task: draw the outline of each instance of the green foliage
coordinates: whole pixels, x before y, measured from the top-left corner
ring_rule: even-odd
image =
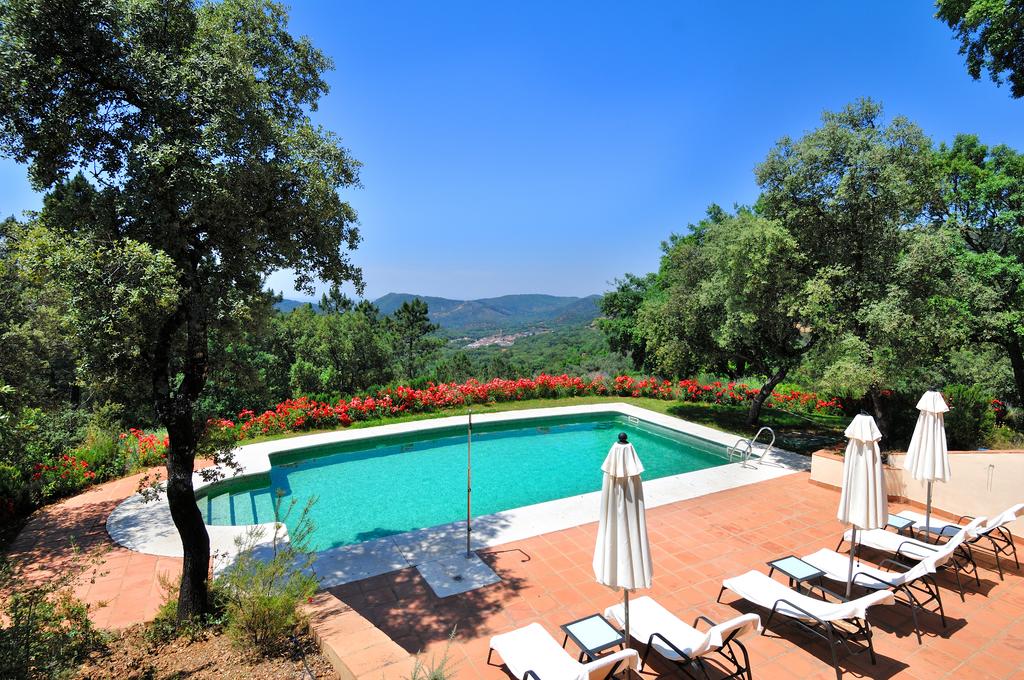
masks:
[[[70,589],[70,572],[38,583],[27,580],[16,567],[5,561],[0,563],[0,677],[16,680],[43,679],[70,677],[88,653],[101,647],[104,637],[89,621],[87,606],[75,598]]]
[[[256,528],[243,537],[236,540],[237,555],[235,560],[218,581],[218,590],[224,597],[227,632],[239,646],[249,651],[267,654],[278,652],[302,621],[299,606],[314,594],[318,586],[318,579],[310,572],[316,554],[310,551],[308,541],[313,528],[308,512],[316,499],[309,499],[286,538],[282,531],[284,523],[297,506],[293,499],[285,511],[281,513],[282,497],[275,502],[275,521],[273,533],[268,544],[261,528]]]
[[[609,348],[613,351],[629,357],[635,370],[641,370],[647,367],[647,352],[646,341],[637,323],[637,316],[648,292],[657,282],[657,274],[651,273],[643,277],[627,273],[622,278],[614,281],[615,288],[604,295],[600,301],[601,318],[597,322],[598,327],[606,336]]]
[[[1004,79],[1010,82],[1012,98],[1024,97],[1024,53],[1020,47],[1024,42],[1024,3],[1019,0],[936,0],[937,17],[953,29],[960,42],[960,54],[965,56],[967,71],[976,80],[980,79],[983,70],[988,72],[992,82],[1002,86]]]
[[[444,341],[432,336],[440,327],[429,320],[428,305],[422,300],[417,298],[410,301],[403,302],[391,317],[395,340],[400,376],[411,379],[419,376],[422,369],[436,354]]]
[[[208,416],[197,409],[208,376],[211,329],[233,327],[251,299],[261,296],[265,275],[276,269],[293,269],[299,289],[310,292],[315,278],[335,284],[351,281],[361,293],[362,274],[347,258],[359,241],[355,212],[341,197],[340,190],[358,184],[358,165],[334,134],[316,125],[310,117],[327,88],[324,74],[332,62],[308,40],[289,33],[286,8],[269,0],[155,3],[139,0],[92,0],[55,13],[45,0],[18,0],[0,5],[0,152],[26,165],[34,189],[52,192],[27,262],[58,274],[52,265],[65,264],[78,280],[61,282],[55,305],[82,341],[83,364],[103,374],[124,364],[146,376],[147,395],[170,437],[168,501],[174,510],[187,562],[206,563],[210,544],[194,501],[191,476],[195,452]],[[179,616],[192,616],[205,598],[205,568],[185,572]],[[146,317],[125,316],[147,299],[152,304]],[[88,169],[88,181],[67,184],[76,168]]]
[[[995,427],[995,417],[991,406],[992,396],[977,386],[951,385],[943,390],[943,394],[951,410],[946,414],[944,420],[949,448],[957,450],[972,450],[988,444],[993,435]]]
[[[449,350],[451,359],[463,352],[470,361],[452,375],[462,375],[461,381],[470,377],[485,380],[495,377],[513,378],[518,377],[530,377],[543,373],[551,375],[619,375],[629,371],[633,362],[610,350],[602,333],[591,326],[567,326],[519,338],[509,347],[493,345],[471,349]],[[446,359],[437,366],[435,379],[442,382],[442,372]]]

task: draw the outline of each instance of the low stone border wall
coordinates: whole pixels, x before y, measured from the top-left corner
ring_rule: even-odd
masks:
[[[950,451],[951,480],[947,483],[933,483],[933,511],[947,519],[956,519],[962,515],[991,516],[1024,501],[1024,451]],[[927,485],[916,480],[902,468],[905,452],[889,452],[889,463],[883,467],[889,500],[897,500],[924,509],[927,498]],[[812,454],[811,483],[838,488],[842,482],[843,456],[835,451],[821,450]],[[1024,519],[1019,519],[1008,526],[1016,537],[1024,537]]]

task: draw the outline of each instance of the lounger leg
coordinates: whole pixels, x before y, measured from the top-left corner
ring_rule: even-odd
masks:
[[[825,626],[826,629],[833,667],[836,674],[836,680],[842,680],[841,676],[841,672],[838,665],[838,661],[836,651],[836,640],[834,639],[832,623]]]
[[[979,571],[975,558],[974,560],[973,552],[969,546],[967,546],[967,550],[969,562],[970,565],[973,570],[974,576],[976,581],[976,585],[980,588],[980,569]]]
[[[739,648],[742,655],[743,663],[739,670],[745,673],[748,680],[753,680],[752,672],[748,653],[744,645],[736,639],[734,642]]]
[[[487,659],[487,665],[492,665],[492,661],[493,649],[493,648],[489,649],[489,653]]]
[[[962,602],[965,602],[965,597],[963,588],[960,577],[960,570],[958,566],[954,563],[952,570],[956,579],[958,589]]]
[[[906,586],[900,588],[906,593],[908,598],[915,630],[919,645],[923,644],[922,640],[922,636],[918,620],[917,611],[919,606],[910,588]]]
[[[1000,580],[1003,581],[1004,577],[1000,559],[1000,549],[998,545],[992,540],[995,559]]]
[[[865,618],[865,630],[868,647],[869,656],[873,665],[877,664],[877,660],[873,646],[873,640],[872,642],[873,635],[870,624]]]
[[[934,588],[934,596],[938,606],[941,622],[944,629],[947,628],[946,618],[944,614],[944,608],[941,600],[940,589],[936,581],[933,576],[931,579],[931,584]]]
[[[720,603],[721,601],[721,597],[724,592],[726,588],[723,586],[720,590],[718,595],[716,599],[716,602]]]

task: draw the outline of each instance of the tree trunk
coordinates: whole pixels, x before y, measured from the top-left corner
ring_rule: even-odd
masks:
[[[1012,369],[1017,393],[1018,404],[1024,405],[1024,353],[1022,353],[1019,337],[1015,334],[1011,334],[1004,344],[1010,359]]]
[[[180,582],[177,616],[180,622],[205,614],[208,609],[208,574],[210,559],[210,539],[196,501],[192,479],[197,443],[190,419],[182,423],[168,430],[170,443],[167,461],[168,482],[167,487],[167,496],[172,518],[183,545],[183,567]]]
[[[208,330],[201,292],[197,287],[192,289],[177,311],[164,325],[154,348],[152,371],[155,407],[158,415],[168,432],[169,446],[167,458],[167,499],[172,518],[183,547],[183,567],[179,587],[177,618],[180,623],[208,612],[208,576],[210,560],[210,539],[195,497],[192,475],[199,441],[206,424],[195,417],[195,405],[206,382]],[[177,380],[171,359],[173,347],[183,330],[185,343],[180,383],[175,389],[173,385]]]
[[[764,403],[772,393],[775,387],[785,378],[788,373],[788,369],[784,368],[778,370],[762,387],[758,393],[751,402],[748,412],[746,423],[748,426],[753,427],[758,425],[762,407]]]
[[[880,391],[877,386],[873,386],[869,389],[869,394],[871,399],[873,414],[877,427],[885,439],[889,433],[889,424],[887,414],[883,404]]]

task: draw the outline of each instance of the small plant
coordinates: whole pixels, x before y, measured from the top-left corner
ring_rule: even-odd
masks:
[[[279,653],[302,621],[300,606],[316,592],[319,580],[310,571],[316,554],[309,549],[309,539],[314,527],[308,515],[315,499],[311,499],[303,508],[291,531],[285,536],[284,523],[295,509],[296,503],[293,499],[282,516],[282,496],[279,492],[276,502],[274,530],[269,545],[265,542],[263,528],[254,528],[243,537],[236,540],[238,551],[235,561],[220,578],[218,588],[224,597],[227,631],[237,645],[247,650],[267,655]]]
[[[69,676],[90,652],[101,647],[104,641],[102,633],[93,626],[88,616],[88,607],[72,595],[71,580],[82,570],[76,567],[66,570],[60,575],[41,583],[31,582],[24,578],[19,569],[7,561],[0,564],[0,592],[4,593],[0,600],[0,677],[16,680],[33,680],[37,678],[59,678]]]
[[[456,632],[454,627],[439,661],[431,658],[429,662],[424,662],[421,655],[416,655],[411,675],[404,680],[450,680],[455,677],[456,669],[450,658],[450,647]]]

